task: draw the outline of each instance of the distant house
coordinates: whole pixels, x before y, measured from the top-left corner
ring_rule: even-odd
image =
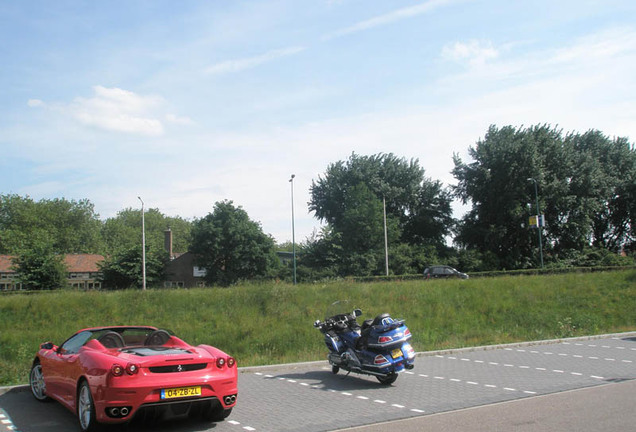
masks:
[[[97,264],[105,260],[102,255],[92,254],[68,254],[63,258],[68,272],[67,279],[69,286],[78,289],[101,289],[101,284],[98,278],[102,275]],[[16,273],[13,269],[13,260],[16,256],[6,255],[0,255],[0,291],[5,291],[20,290],[24,287],[18,282]]]
[[[192,252],[178,253],[172,252],[172,232],[168,228],[164,233],[164,246],[169,256],[169,260],[165,267],[165,278],[162,286],[169,288],[186,288],[204,286],[205,282],[204,278],[206,274],[206,270],[195,265],[195,256]]]

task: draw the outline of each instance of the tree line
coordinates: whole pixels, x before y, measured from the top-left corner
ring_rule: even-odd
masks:
[[[417,274],[430,264],[450,264],[467,271],[532,268],[539,266],[539,252],[548,267],[633,264],[636,248],[634,225],[636,214],[636,150],[626,138],[610,138],[595,129],[584,133],[566,133],[547,124],[523,128],[490,126],[485,136],[468,149],[470,160],[465,162],[457,155],[453,156],[455,185],[446,185],[427,176],[419,161],[390,154],[360,155],[352,153],[348,160],[334,162],[311,184],[308,208],[324,226],[296,246],[299,282],[341,277],[384,275],[387,249],[390,274]],[[28,286],[38,286],[37,279],[60,271],[59,257],[68,253],[97,253],[106,256],[103,268],[105,286],[120,287],[141,286],[141,210],[128,208],[102,221],[89,200],[36,200],[16,195],[0,195],[0,254],[15,255],[19,275]],[[199,265],[207,269],[206,282],[225,286],[247,279],[291,279],[291,264],[281,264],[275,251],[292,249],[290,244],[277,245],[244,210],[227,200],[216,203],[208,216],[193,220],[163,215],[157,208],[145,211],[147,281],[150,286],[161,283],[167,254],[164,248],[164,231],[169,228],[173,233],[175,251],[196,253]],[[539,251],[537,228],[530,228],[529,218],[537,213],[537,202],[546,222],[541,229],[542,247]],[[455,199],[470,207],[468,212],[457,220],[453,216],[452,205]],[[45,280],[40,286],[56,286],[51,280]]]

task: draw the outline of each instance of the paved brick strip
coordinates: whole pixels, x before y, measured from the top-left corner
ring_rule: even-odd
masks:
[[[446,356],[438,355],[435,357],[439,358],[451,360],[457,360],[479,364],[494,366],[498,366],[514,368],[515,367],[522,369],[531,369],[531,366],[522,365],[518,366],[511,364],[507,363],[493,362],[488,362],[481,360],[474,360],[466,358],[459,358],[452,356]],[[544,372],[549,371],[555,373],[563,374],[568,373],[574,376],[581,376],[584,374],[577,372],[567,372],[563,370],[555,369],[549,369],[541,367],[534,367],[535,370]],[[593,379],[602,380],[605,378],[603,377],[591,375],[589,377]]]
[[[389,404],[389,402],[385,400],[372,400],[368,397],[355,394],[351,392],[341,391],[324,387],[319,385],[313,385],[307,382],[300,382],[296,380],[283,377],[277,377],[273,375],[256,372],[255,375],[270,379],[276,379],[294,384],[298,384],[308,388],[321,390],[337,394],[348,397],[355,397],[355,399],[366,401],[370,401],[377,404],[389,406],[398,409],[407,409],[412,412],[417,413],[425,413],[424,410],[416,408],[410,408],[410,409],[403,405],[395,403]],[[412,371],[404,373],[413,375]]]
[[[4,410],[0,408],[0,431],[5,432],[5,431],[18,432],[17,428],[15,426],[10,418]]]

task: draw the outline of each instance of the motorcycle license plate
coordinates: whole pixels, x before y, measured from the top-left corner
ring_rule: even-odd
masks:
[[[403,356],[402,350],[400,348],[392,350],[391,354],[393,359],[395,359],[399,358]]]
[[[161,399],[168,399],[185,397],[200,396],[202,394],[200,385],[195,387],[185,387],[179,388],[161,389]]]

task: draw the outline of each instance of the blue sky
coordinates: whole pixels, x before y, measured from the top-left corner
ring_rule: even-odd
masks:
[[[206,216],[217,201],[230,199],[279,242],[291,240],[291,174],[295,174],[294,189],[296,241],[303,241],[320,225],[307,208],[311,183],[325,173],[328,164],[348,159],[352,152],[363,155],[391,152],[407,159],[418,159],[427,177],[452,185],[453,152],[468,160],[467,149],[483,137],[490,124],[524,126],[546,123],[570,131],[600,130],[610,137],[623,136],[636,141],[636,1],[614,1],[326,0],[196,1],[0,1],[0,193],[43,198],[90,199],[101,218],[111,217],[124,208],[141,206],[138,198],[167,215],[191,219]]]

